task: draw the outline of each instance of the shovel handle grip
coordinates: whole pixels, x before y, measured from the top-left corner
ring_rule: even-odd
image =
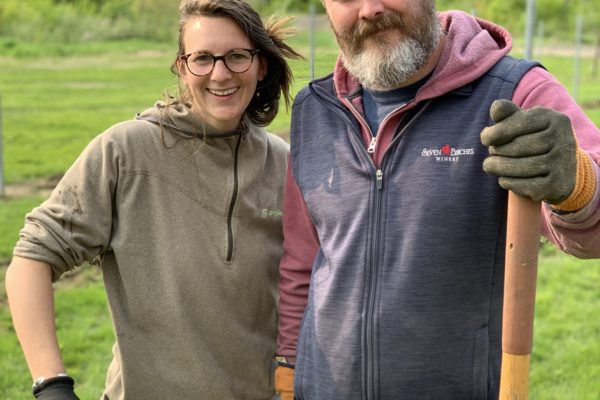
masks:
[[[500,400],[506,400],[527,399],[529,363],[533,340],[533,328],[540,229],[540,203],[513,193],[509,192],[508,201],[504,293],[502,343],[503,354],[500,387]]]

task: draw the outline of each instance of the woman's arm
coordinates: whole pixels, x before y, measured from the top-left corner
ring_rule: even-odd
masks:
[[[50,265],[45,263],[26,258],[15,256],[7,270],[5,280],[8,299],[14,327],[33,378],[44,377],[48,378],[66,372],[61,358],[56,333],[55,323],[54,302]]]

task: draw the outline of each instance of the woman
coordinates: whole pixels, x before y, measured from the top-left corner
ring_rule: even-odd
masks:
[[[14,324],[34,380],[34,393],[37,398],[76,399],[73,379],[66,374],[57,343],[51,283],[65,272],[86,261],[100,262],[116,334],[113,360],[109,368],[103,399],[265,399],[274,397],[272,377],[275,348],[277,264],[282,250],[281,205],[288,150],[287,143],[263,129],[276,115],[281,94],[288,102],[291,73],[284,57],[301,57],[284,43],[286,19],[264,27],[258,14],[247,4],[239,0],[202,0],[181,2],[179,52],[171,69],[180,77],[181,97],[160,103],[136,116],[136,120],[119,123],[94,139],[68,171],[48,200],[28,215],[5,278]]]

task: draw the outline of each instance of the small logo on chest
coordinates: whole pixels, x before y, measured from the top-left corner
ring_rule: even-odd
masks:
[[[423,157],[433,157],[436,162],[459,162],[462,157],[471,156],[475,154],[475,150],[472,148],[457,148],[453,147],[449,144],[445,144],[439,148],[423,148],[421,155]]]
[[[265,208],[260,211],[260,215],[264,218],[277,218],[282,217],[283,214],[281,210],[277,209],[269,209]]]

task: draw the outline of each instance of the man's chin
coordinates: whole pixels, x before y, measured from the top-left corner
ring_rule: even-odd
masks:
[[[378,44],[374,43],[367,46],[363,47],[362,51],[358,54],[353,55],[353,60],[360,60],[361,63],[367,64],[379,64],[383,60],[389,57],[389,49],[384,43]]]

